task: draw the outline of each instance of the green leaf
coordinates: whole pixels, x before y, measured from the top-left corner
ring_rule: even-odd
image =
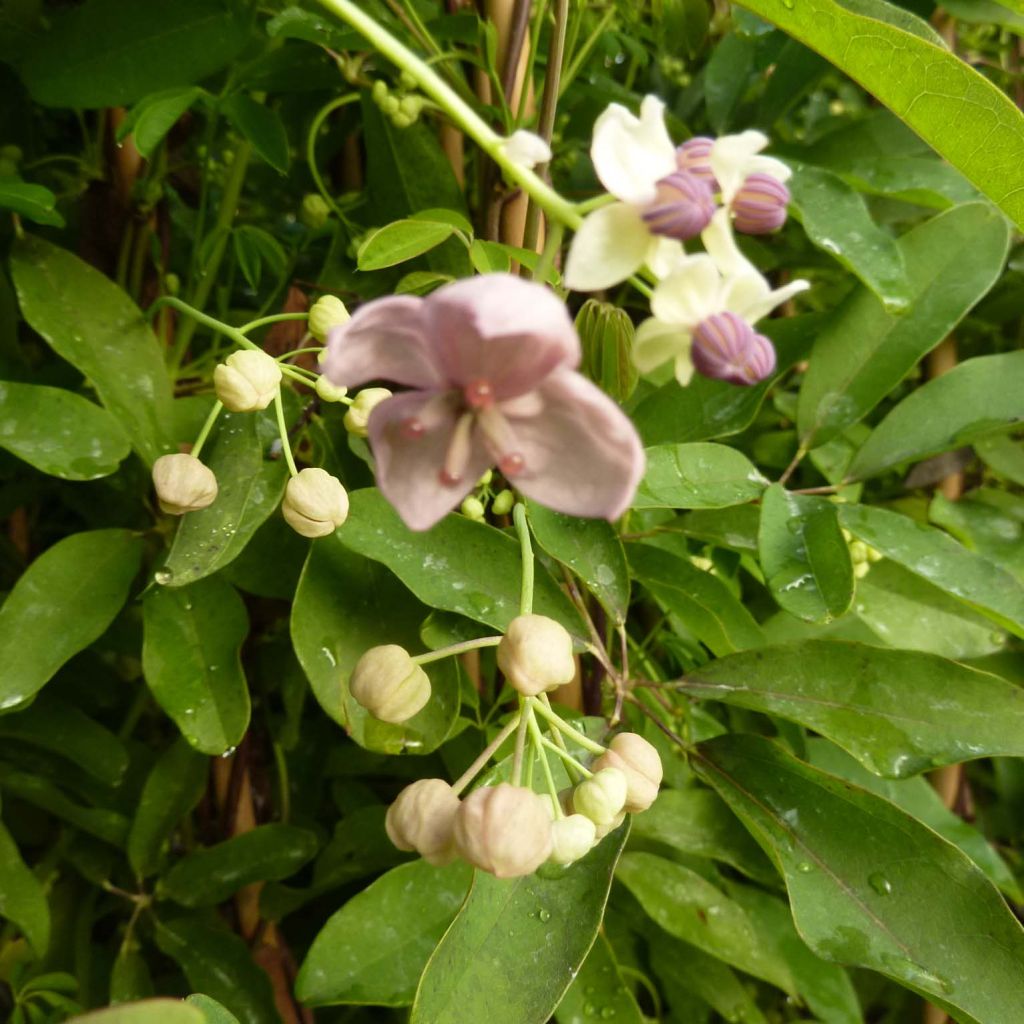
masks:
[[[561,562],[582,579],[586,587],[599,601],[615,622],[624,623],[628,609],[630,590],[628,568],[623,547],[613,527],[605,520],[583,519],[562,515],[531,502],[528,507],[529,522],[538,544],[552,557]]]
[[[119,423],[104,409],[68,390],[38,385],[0,381],[0,446],[47,474],[71,480],[91,480],[113,473],[130,452],[130,444]]]
[[[833,502],[807,495],[790,494],[781,484],[774,484],[766,490],[762,503],[759,537],[759,557],[769,588],[779,606],[799,618],[812,622],[827,622],[844,614],[852,603],[855,583],[849,550],[838,523],[836,506]]]
[[[875,96],[997,204],[1019,225],[1024,225],[1024,192],[1020,189],[1019,169],[1024,163],[1024,122],[1013,101],[979,73],[944,48],[900,28],[854,12],[834,0],[808,0],[788,6],[786,0],[743,0],[743,5],[818,52]]]
[[[159,144],[179,119],[201,97],[208,94],[198,86],[172,88],[146,96],[135,105],[118,127],[117,136],[119,141],[130,134],[141,155],[149,159]]]
[[[236,258],[246,280],[254,290],[259,288],[264,265],[268,268],[276,283],[287,268],[288,258],[281,244],[268,232],[252,225],[241,225],[232,230],[232,241]]]
[[[839,509],[840,523],[859,539],[943,590],[965,601],[1016,635],[1024,637],[1024,583],[999,566],[963,546],[941,531],[918,523],[900,514],[883,509],[864,506],[842,505]]]
[[[127,105],[154,91],[196,82],[225,66],[242,50],[249,38],[249,18],[243,10],[205,0],[152,0],[141,5],[133,0],[90,0],[49,18],[49,32],[35,36],[19,60],[19,70],[34,100],[46,106],[92,108]]]
[[[265,460],[259,430],[260,420],[252,414],[222,414],[202,459],[218,477],[218,496],[210,507],[183,516],[160,577],[165,586],[180,587],[205,578],[232,562],[242,551],[257,530],[275,510],[281,499],[288,476],[285,460]]]
[[[1000,435],[979,441],[974,446],[977,454],[988,467],[1009,481],[1024,486],[1024,443]]]
[[[699,745],[694,765],[736,811],[784,872],[797,929],[814,953],[825,959],[875,970],[924,995],[962,1020],[1013,1021],[1024,998],[1024,932],[990,882],[962,852],[886,801],[802,763],[765,738],[732,734]]]
[[[109,997],[111,1005],[136,1002],[153,996],[155,990],[148,964],[137,943],[133,941],[129,944],[122,944],[111,968],[109,986]]]
[[[615,876],[636,898],[655,924],[668,933],[733,966],[771,983],[791,995],[796,995],[795,983],[788,966],[769,945],[752,919],[720,889],[689,868],[649,853],[624,854]]]
[[[681,509],[718,508],[747,503],[759,498],[768,483],[744,454],[726,445],[706,443],[660,445],[646,449],[646,470],[632,503],[634,508],[677,508]]]
[[[121,289],[75,255],[42,239],[26,236],[12,246],[11,269],[23,316],[60,356],[72,364],[88,379],[107,408],[124,428],[137,452],[149,463],[173,448],[170,383],[158,341],[136,306]]]
[[[243,93],[234,93],[221,104],[222,111],[238,132],[252,145],[255,152],[268,164],[282,174],[287,174],[290,158],[287,134],[280,114]]]
[[[408,261],[440,245],[455,233],[455,228],[450,224],[409,219],[394,222],[375,231],[360,245],[357,255],[358,268],[363,271],[378,270]]]
[[[206,1019],[200,1010],[176,999],[159,998],[124,1004],[99,1010],[70,1018],[76,1024],[205,1024]]]
[[[143,672],[152,695],[196,750],[213,756],[231,751],[240,741],[249,723],[250,701],[239,652],[249,630],[248,615],[241,599],[231,586],[219,578],[210,578],[184,588],[152,588],[143,599],[144,633],[142,655]]]
[[[88,834],[116,847],[123,847],[128,828],[128,821],[122,814],[105,808],[85,806],[71,799],[55,784],[39,776],[4,768],[0,774],[0,786],[3,790]]]
[[[127,530],[86,531],[63,538],[38,557],[18,580],[0,610],[0,711],[17,705],[40,690],[66,661],[100,637],[122,608],[139,567],[143,542]]]
[[[197,1008],[203,1013],[205,1024],[239,1024],[237,1017],[229,1011],[220,1003],[204,994],[192,994],[185,999],[186,1003]]]
[[[0,822],[0,917],[10,922],[25,935],[38,958],[42,958],[48,950],[50,933],[50,914],[45,890],[41,882],[24,863],[17,846],[5,827]]]
[[[512,260],[506,246],[496,242],[479,239],[475,239],[472,243],[469,252],[474,269],[481,274],[497,272],[509,272]]]
[[[848,471],[850,479],[863,479],[877,475],[893,466],[968,444],[980,436],[997,431],[1024,420],[1024,395],[1017,383],[1024,374],[1024,351],[972,358],[914,390],[886,415],[857,453]]]
[[[159,918],[154,921],[156,942],[161,951],[180,965],[192,989],[208,995],[220,1003],[243,1024],[280,1024],[269,976],[254,960],[246,941],[222,925],[216,925],[196,916],[183,916],[169,919]],[[200,1013],[200,1020],[205,1021],[205,1014]]]
[[[945,10],[959,20],[986,25],[996,24],[1002,25],[1019,34],[1024,34],[1024,11],[1019,0],[951,0],[942,4]]]
[[[1008,224],[986,203],[971,203],[946,211],[910,231],[899,240],[911,288],[911,306],[901,314],[888,313],[874,293],[862,286],[854,290],[832,315],[818,336],[800,395],[797,420],[804,447],[822,445],[872,410],[928,352],[936,346],[995,282],[1002,269],[1008,245]],[[972,258],[966,264],[961,254],[969,249]],[[811,6],[824,0],[810,0]]]
[[[798,165],[789,184],[796,211],[805,231],[812,242],[857,276],[877,297],[889,312],[905,311],[911,300],[910,286],[906,276],[903,255],[892,236],[874,223],[862,197],[840,177],[824,169]]]
[[[303,1003],[312,1007],[342,1003],[371,1004],[381,1006],[406,1006],[412,1003],[424,967],[464,901],[470,884],[472,868],[460,861],[439,869],[418,860],[391,869],[356,895],[332,915],[312,943],[296,980],[296,994]]]
[[[646,1019],[640,1010],[629,986],[623,981],[611,946],[604,934],[599,933],[591,949],[555,1012],[556,1024],[593,1024],[594,1018],[606,1020],[614,1018],[617,1024],[644,1024]]]
[[[199,802],[206,788],[208,769],[208,761],[192,749],[184,739],[179,737],[155,762],[144,783],[128,837],[127,848],[128,860],[137,877],[145,877],[154,873],[159,865],[162,847],[175,827]]]
[[[13,179],[0,180],[0,208],[8,209],[36,223],[63,228],[66,222],[56,208],[56,198],[50,190],[42,186]]]
[[[291,636],[298,658],[322,707],[361,746],[384,753],[430,753],[442,743],[455,723],[459,705],[458,668],[453,658],[423,666],[432,682],[432,697],[420,712],[402,725],[387,724],[376,719],[350,697],[346,683],[359,658],[371,647],[384,644],[398,644],[413,652],[420,650],[419,627],[428,611],[384,567],[351,551],[332,537],[313,543],[300,580],[292,609]]]
[[[674,554],[648,545],[632,543],[627,546],[628,559],[637,578],[670,613],[679,617],[692,632],[717,655],[760,646],[765,641],[761,629],[750,613],[722,581]]]
[[[929,519],[955,536],[966,546],[1008,570],[1020,580],[1024,579],[1024,500],[1003,491],[982,489],[953,502],[939,492],[935,493],[929,507]]]
[[[794,720],[828,737],[875,773],[899,779],[939,765],[999,754],[1024,755],[1024,690],[995,675],[925,653],[894,650],[843,641],[813,639],[731,655],[695,669],[677,684],[683,691],[697,697],[720,701]]]
[[[271,823],[258,826],[210,847],[194,851],[176,863],[160,881],[156,894],[189,907],[211,906],[223,902],[244,886],[257,882],[282,880],[294,874],[316,854],[318,843],[316,835],[308,830],[284,823]]]
[[[715,134],[723,134],[731,122],[733,112],[748,87],[755,60],[755,44],[753,40],[738,33],[731,32],[723,35],[711,54],[704,69],[704,90],[708,119]]]
[[[349,518],[336,536],[349,549],[381,562],[391,569],[415,595],[432,608],[454,612],[503,630],[519,612],[520,551],[518,542],[506,533],[456,514],[447,516],[428,532],[414,532],[405,527],[392,507],[375,488],[352,492]],[[548,573],[538,565],[535,582],[534,611],[558,620],[577,636],[582,637],[586,634],[578,613]]]
[[[503,880],[477,870],[467,899],[427,964],[420,981],[409,1024],[463,1024],[468,1020],[500,1024],[545,1024],[561,1000],[597,937],[614,870],[629,830],[625,824],[557,878],[543,878],[537,875]]]

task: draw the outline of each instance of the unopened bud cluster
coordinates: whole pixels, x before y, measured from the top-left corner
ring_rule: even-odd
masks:
[[[867,575],[872,564],[881,560],[884,556],[876,549],[859,540],[855,540],[850,532],[844,528],[842,532],[844,538],[847,543],[852,563],[854,576],[859,580]]]
[[[416,84],[404,77],[400,84],[403,88],[396,95],[383,80],[376,80],[371,90],[371,97],[375,103],[396,128],[408,128],[417,121],[426,104],[424,97],[404,90]]]

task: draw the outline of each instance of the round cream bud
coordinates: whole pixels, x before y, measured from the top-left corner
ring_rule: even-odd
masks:
[[[349,690],[353,698],[379,720],[395,724],[405,722],[419,712],[429,700],[431,689],[430,681],[422,667],[415,663],[405,649],[396,645],[383,645],[372,648],[363,654],[357,663],[349,681]]]
[[[483,521],[485,512],[483,503],[476,497],[470,496],[463,501],[460,507],[462,514],[468,518],[477,521]]]
[[[478,788],[463,801],[456,815],[454,832],[456,848],[463,858],[471,864],[500,878],[520,877],[530,874],[548,859],[552,849],[552,823],[546,801],[531,790],[506,783],[501,783],[495,786]]]
[[[330,216],[330,208],[324,198],[319,193],[308,193],[303,198],[299,214],[299,219],[302,224],[312,230],[319,230],[327,224]]]
[[[152,469],[152,477],[160,507],[166,514],[179,515],[205,508],[212,504],[218,493],[217,481],[213,472],[197,458],[189,454],[180,453],[161,456],[155,462]]]
[[[323,402],[332,403],[340,402],[347,394],[347,388],[343,386],[339,386],[334,384],[321,374],[316,380],[315,389],[317,395]]]
[[[441,779],[429,778],[419,780],[404,788],[387,811],[385,822],[386,831],[393,844],[400,850],[419,852],[428,863],[439,866],[451,862],[455,857],[453,830],[455,817],[461,802],[449,784]]]
[[[595,845],[606,837],[610,833],[618,829],[625,819],[627,813],[622,810],[610,823],[596,826]]]
[[[592,848],[596,839],[596,827],[593,821],[581,814],[575,813],[553,822],[551,827],[552,837],[552,851],[548,858],[549,862],[560,865],[568,865],[580,859]]]
[[[327,536],[344,523],[348,515],[349,503],[347,492],[339,480],[321,468],[305,468],[288,481],[282,506],[282,513],[288,524],[301,535],[310,538],[317,538]]]
[[[368,430],[367,426],[370,415],[376,406],[392,396],[392,392],[385,388],[366,388],[358,392],[344,418],[344,424],[349,433],[366,438]]]
[[[511,511],[514,503],[514,495],[512,491],[508,489],[503,489],[494,499],[491,506],[492,513],[495,515],[504,515]]]
[[[514,689],[525,696],[534,696],[566,684],[574,678],[576,669],[570,635],[558,622],[545,616],[530,614],[513,618],[497,649],[497,663]]]
[[[310,309],[307,326],[313,337],[322,343],[326,341],[327,335],[330,329],[347,323],[350,318],[350,314],[342,301],[333,295],[324,295],[316,301]]]
[[[229,411],[237,413],[258,411],[266,408],[274,399],[278,391],[282,377],[281,368],[273,358],[260,350],[243,350],[234,353],[214,369],[214,383],[217,397]]]
[[[609,749],[594,761],[592,768],[596,771],[614,768],[619,770],[625,775],[628,788],[624,809],[631,814],[645,810],[656,800],[663,773],[663,768],[660,756],[654,746],[636,733],[624,732],[615,736],[609,745]]]
[[[616,768],[602,767],[593,777],[585,780],[578,785],[573,794],[573,808],[575,813],[582,814],[599,826],[610,825],[623,810],[627,799],[627,778],[624,772]]]

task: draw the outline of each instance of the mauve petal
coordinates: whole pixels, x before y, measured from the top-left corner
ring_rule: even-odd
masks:
[[[475,486],[476,482],[491,463],[484,446],[474,439],[468,465],[459,486],[441,484],[440,475],[456,421],[455,411],[440,414],[435,404],[428,419],[436,425],[416,440],[403,436],[402,425],[406,420],[420,415],[425,405],[437,396],[428,392],[409,392],[387,399],[372,411],[368,425],[369,441],[374,455],[378,487],[410,529],[417,531],[427,530],[461,502]]]
[[[580,359],[580,343],[566,305],[548,287],[505,273],[494,273],[460,280],[435,291],[425,300],[433,343],[448,380],[464,386],[482,380],[489,382],[498,401],[529,392],[558,366],[577,366]]]
[[[644,452],[635,427],[618,406],[594,384],[571,370],[558,370],[538,389],[545,406],[537,417],[510,420],[526,469],[512,481],[523,494],[554,510],[571,515],[614,520],[628,508],[644,470]]]
[[[360,307],[348,322],[328,332],[327,355],[322,365],[323,374],[334,384],[351,388],[373,380],[382,380],[422,389],[442,388],[445,384],[443,368],[430,341],[428,319],[422,298],[411,296],[393,296],[374,300]]]

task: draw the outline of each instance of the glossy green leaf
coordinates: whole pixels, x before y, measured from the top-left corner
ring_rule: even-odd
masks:
[[[673,523],[684,534],[716,546],[743,552],[757,552],[760,508],[752,504],[713,510],[695,510],[681,517]]]
[[[258,826],[205,849],[195,850],[179,861],[161,879],[156,892],[162,896],[189,907],[211,906],[223,902],[244,886],[258,882],[281,880],[294,874],[316,854],[318,843],[316,835],[308,830],[284,823],[271,823]]]
[[[786,0],[742,0],[744,5],[819,53],[869,91],[1004,210],[1017,224],[1024,224],[1024,199],[1018,171],[1024,161],[1024,121],[1012,100],[978,72],[943,47],[893,25],[853,11],[835,0],[803,0],[790,6]]]
[[[35,223],[58,227],[63,227],[66,223],[56,208],[56,198],[50,190],[42,186],[13,179],[0,180],[0,208],[9,210]]]
[[[142,540],[126,530],[97,530],[68,535],[39,556],[18,580],[0,610],[0,710],[13,707],[35,694],[68,659],[89,645],[105,631],[124,604],[139,567],[142,550]]]
[[[118,127],[117,136],[119,140],[131,134],[136,147],[145,158],[150,158],[159,144],[179,119],[205,93],[201,88],[193,86],[168,89],[146,96],[135,105]]]
[[[50,915],[46,892],[41,882],[25,864],[13,839],[5,827],[0,822],[0,917],[13,924],[26,937],[39,959],[44,956],[49,945],[50,929]]]
[[[801,619],[812,622],[827,622],[844,614],[850,607],[854,593],[854,574],[849,550],[838,523],[836,505],[832,502],[811,496],[792,494],[779,484],[773,484],[765,493],[762,501],[759,537],[759,557],[769,588],[780,607]]]
[[[160,998],[125,1004],[98,1010],[71,1018],[75,1024],[205,1024],[205,1018],[201,1010],[176,999]]]
[[[235,128],[252,146],[255,152],[268,164],[282,174],[287,173],[290,158],[287,135],[283,121],[277,112],[243,93],[235,93],[223,102],[222,111]]]
[[[198,803],[206,788],[208,773],[208,761],[191,748],[183,738],[179,738],[156,760],[145,781],[128,837],[127,850],[129,862],[137,875],[143,877],[154,873],[159,865],[162,847],[176,826]]]
[[[253,225],[240,225],[233,230],[231,235],[234,252],[240,269],[249,285],[254,289],[258,289],[263,278],[263,270],[265,265],[273,281],[278,282],[288,266],[288,257],[282,246],[272,234]]]
[[[968,495],[957,501],[952,501],[940,493],[935,493],[929,507],[929,517],[932,522],[942,527],[970,548],[1011,572],[1020,580],[1024,580],[1024,502],[1015,496],[1002,491],[982,489]]]
[[[373,232],[360,246],[357,255],[358,268],[363,271],[379,270],[405,262],[433,249],[455,234],[455,227],[446,223],[406,219],[394,222]]]
[[[0,445],[19,458],[45,473],[70,480],[89,480],[112,474],[130,451],[130,444],[119,423],[104,409],[70,391],[53,387],[0,381]]]
[[[487,1021],[491,1024],[545,1024],[557,1007],[594,942],[598,932],[616,864],[629,830],[625,824],[555,879],[535,875],[503,880],[478,870],[466,901],[426,965],[415,998],[409,1024],[462,1024],[465,1020]]]
[[[102,807],[86,806],[68,797],[62,789],[52,782],[37,775],[6,769],[0,770],[0,789],[23,801],[41,809],[87,834],[113,846],[122,847],[128,830],[128,821],[121,813]]]
[[[205,1024],[239,1024],[237,1017],[229,1011],[220,1003],[205,994],[192,994],[185,999],[186,1003],[197,1008],[203,1013]]]
[[[624,854],[615,876],[636,898],[653,921],[666,932],[729,964],[775,985],[789,994],[796,994],[795,983],[788,966],[768,944],[752,919],[720,889],[688,867],[649,853],[636,852]]]
[[[249,19],[242,10],[204,0],[152,0],[141,5],[133,0],[91,0],[49,19],[49,31],[37,35],[19,59],[19,70],[35,101],[47,106],[91,108],[129,104],[154,91],[196,82],[221,68],[239,53],[249,39]]]
[[[222,925],[212,923],[200,916],[182,916],[174,918],[159,918],[155,920],[155,937],[160,950],[179,964],[193,990],[203,992],[220,1003],[243,1024],[280,1024],[269,976],[255,961],[247,944],[242,938]]]
[[[1024,34],[1024,10],[1018,0],[949,0],[948,4],[944,2],[943,7],[958,20],[988,25],[995,24],[1002,25],[1019,34]]]
[[[678,616],[695,635],[717,655],[759,646],[764,640],[760,627],[746,608],[721,580],[680,557],[649,545],[632,543],[627,546],[628,559],[638,580],[674,615]]]
[[[410,532],[376,488],[352,492],[349,518],[336,536],[349,549],[387,565],[421,601],[433,608],[454,612],[503,630],[519,612],[520,551],[518,542],[509,534],[458,515],[449,515],[427,532]],[[537,566],[534,611],[558,620],[578,637],[586,634],[575,608],[542,566]]]
[[[355,896],[331,916],[313,942],[296,980],[296,994],[306,1005],[315,1006],[348,1003],[400,1006],[411,1005],[423,969],[463,902],[470,885],[472,869],[461,861],[439,869],[418,860],[393,868]]]
[[[385,567],[349,550],[334,537],[313,543],[300,580],[292,609],[291,637],[300,662],[323,709],[363,747],[385,753],[428,753],[441,744],[454,724],[459,706],[458,665],[450,658],[424,666],[432,684],[432,698],[417,715],[398,726],[377,720],[349,696],[347,680],[359,659],[373,645],[398,644],[413,652],[420,651],[419,626],[428,612]]]
[[[183,516],[159,578],[165,586],[179,587],[201,580],[227,565],[238,556],[256,531],[277,508],[287,481],[287,467],[284,460],[264,460],[258,419],[252,414],[222,414],[202,459],[217,476],[218,496],[210,507]]]
[[[685,692],[704,699],[717,700],[794,720],[830,738],[878,775],[902,778],[938,765],[998,754],[1024,755],[1024,691],[999,677],[927,653],[895,650],[842,641],[814,639],[727,656],[690,672],[678,685]]]
[[[903,255],[892,236],[874,223],[862,197],[839,176],[821,168],[799,165],[789,183],[794,205],[805,232],[814,244],[832,256],[861,280],[877,297],[888,311],[903,311],[910,302],[910,286],[906,276]]]
[[[724,445],[705,443],[662,445],[646,449],[646,470],[632,503],[634,508],[677,508],[681,509],[718,508],[747,503],[759,498],[767,483],[748,458],[736,449]]]
[[[762,737],[732,734],[698,746],[695,766],[732,806],[783,870],[797,928],[811,949],[822,958],[876,970],[921,993],[956,1016],[975,1021],[1012,1021],[1024,997],[1024,932],[990,882],[962,852],[888,802],[804,764]]]
[[[155,990],[151,974],[146,959],[135,941],[127,945],[122,944],[111,968],[109,988],[109,998],[111,1005],[136,1002],[147,999],[154,995]]]
[[[628,569],[623,548],[613,527],[604,520],[570,517],[547,509],[531,502],[528,507],[530,525],[539,546],[551,556],[565,565],[582,580],[588,590],[597,598],[613,620],[619,623],[624,623],[629,603],[630,589]]]
[[[1018,383],[1024,376],[1024,351],[971,358],[913,391],[886,415],[857,453],[848,471],[850,479],[866,479],[894,466],[968,444],[980,436],[1003,429],[1024,420],[1024,393]]]
[[[1024,442],[1001,436],[996,436],[978,441],[974,446],[977,454],[989,468],[1009,481],[1024,486]]]
[[[854,536],[943,590],[967,602],[1018,636],[1024,636],[1024,583],[996,564],[963,546],[943,532],[886,509],[857,505],[843,505],[839,511],[840,521]]]
[[[137,307],[120,288],[77,256],[42,239],[28,236],[17,241],[11,251],[11,271],[23,316],[62,358],[73,364],[89,381],[110,413],[120,422],[137,452],[149,463],[173,448],[171,425],[171,385],[158,341]]]
[[[144,634],[142,656],[143,671],[151,693],[196,751],[218,756],[233,749],[240,741],[249,723],[250,701],[240,657],[241,648],[250,627],[245,606],[234,588],[219,578],[210,578],[183,588],[156,587],[148,591],[143,601]]]
[[[623,981],[610,943],[604,934],[599,933],[591,949],[555,1012],[556,1024],[593,1024],[594,1020],[609,1020],[614,1018],[617,1024],[644,1024],[645,1019],[629,986]]]
[[[911,307],[899,314],[887,312],[881,302],[867,287],[857,287],[832,315],[816,340],[812,359],[800,393],[797,424],[805,447],[820,446],[865,415],[887,395],[924,355],[941,342],[965,314],[989,290],[1002,270],[1008,243],[1008,227],[1004,219],[986,203],[971,203],[947,211],[908,232],[899,241],[911,288]],[[972,259],[966,264],[961,254],[970,250]],[[810,6],[825,0],[810,0]]]

